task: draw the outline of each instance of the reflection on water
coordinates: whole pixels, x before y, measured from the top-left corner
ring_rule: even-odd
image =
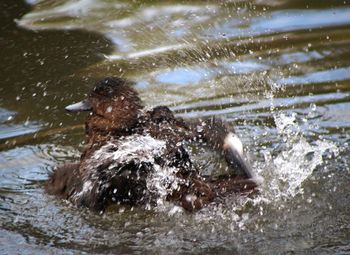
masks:
[[[285,85],[300,84],[317,83],[333,82],[346,80],[350,79],[350,67],[345,67],[347,68],[342,68],[330,70],[316,72],[314,73],[309,73],[305,75],[301,76],[293,77],[289,77],[281,80],[280,83],[284,84]]]
[[[0,253],[48,254],[114,254],[145,253],[176,254],[180,253],[207,254],[344,253],[349,252],[350,228],[349,222],[350,180],[349,158],[350,126],[350,8],[348,1],[321,2],[317,1],[212,1],[171,2],[155,1],[115,1],[95,0],[25,1],[29,4],[8,0],[1,3],[1,52],[0,146]],[[162,104],[170,106],[178,116],[188,118],[215,116],[225,118],[242,138],[256,169],[265,179],[259,196],[253,199],[231,196],[194,214],[187,214],[170,204],[163,203],[159,211],[117,206],[101,216],[46,195],[43,189],[43,183],[53,166],[78,159],[84,137],[82,125],[84,115],[72,115],[64,112],[64,105],[81,99],[95,80],[108,75],[122,75],[136,81],[136,86],[147,106]],[[200,147],[194,154],[202,168],[209,173],[218,171],[222,159]]]
[[[350,8],[332,8],[325,10],[291,10],[260,13],[259,17],[250,18],[249,13],[247,18],[239,21],[232,19],[225,21],[223,24],[209,30],[208,34],[216,37],[218,32],[229,37],[236,37],[257,36],[282,32],[288,32],[309,29],[333,27],[341,25],[345,25],[350,23]]]
[[[203,70],[191,68],[192,69],[184,68],[175,68],[177,69],[167,72],[161,72],[157,77],[158,82],[163,83],[167,83],[181,85],[191,85],[191,84],[200,82],[204,77],[208,77],[208,72],[207,70]]]
[[[19,136],[36,132],[40,129],[40,125],[39,124],[29,120],[29,119],[24,122],[25,123],[18,124],[14,124],[10,122],[15,119],[16,113],[7,110],[2,108],[0,108],[0,123],[1,127],[0,134],[0,139],[4,139],[12,137]]]

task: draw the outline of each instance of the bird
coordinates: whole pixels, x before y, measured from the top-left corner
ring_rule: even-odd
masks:
[[[149,205],[156,205],[158,199],[163,199],[181,207],[190,212],[196,211],[214,202],[219,198],[233,193],[238,195],[254,193],[261,182],[261,177],[254,173],[244,150],[242,143],[233,130],[223,119],[214,117],[193,119],[187,120],[177,116],[166,106],[159,106],[152,108],[145,108],[138,93],[133,87],[134,83],[126,79],[118,77],[107,77],[97,82],[87,97],[83,101],[67,106],[66,110],[70,112],[81,111],[89,111],[85,123],[85,147],[78,162],[58,166],[51,171],[45,185],[46,192],[50,195],[54,195],[66,200],[79,207],[86,207],[95,211],[104,212],[111,204],[125,204],[134,206]],[[215,178],[205,175],[197,165],[188,148],[187,144],[194,144],[205,147],[218,153],[225,159],[228,169],[228,173]]]

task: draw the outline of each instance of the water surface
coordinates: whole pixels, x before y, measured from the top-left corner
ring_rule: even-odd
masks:
[[[0,122],[0,254],[139,254],[143,253],[168,254],[288,254],[292,253],[325,254],[344,254],[350,252],[350,172],[349,168],[350,116],[350,3],[343,1],[321,2],[317,1],[136,1],[79,0],[75,1],[19,1],[5,0],[0,3],[0,45],[1,49]],[[232,196],[197,213],[188,214],[171,205],[151,209],[120,207],[113,208],[104,215],[97,215],[45,194],[43,186],[49,172],[55,165],[77,160],[84,145],[83,114],[74,115],[64,112],[64,106],[82,99],[95,81],[108,75],[119,75],[136,81],[136,87],[147,107],[163,104],[172,108],[178,116],[189,118],[216,116],[226,119],[242,139],[251,156],[254,168],[266,180],[261,187],[261,194],[254,199]],[[215,172],[220,168],[221,158],[203,149],[195,154],[204,172]]]

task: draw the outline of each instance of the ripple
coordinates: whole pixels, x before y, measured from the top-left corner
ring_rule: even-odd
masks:
[[[36,146],[25,146],[6,151],[0,152],[0,163],[1,169],[0,188],[17,189],[22,190],[25,184],[30,184],[39,180],[43,180],[47,179],[48,171],[56,164],[60,162],[66,162],[78,156],[77,151],[69,147],[62,147],[54,145],[47,145],[44,144]]]
[[[212,36],[216,36],[218,34],[224,34],[228,37],[232,38],[252,36],[257,36],[282,32],[288,32],[301,30],[323,28],[327,27],[328,28],[332,27],[350,25],[350,8],[331,8],[333,9],[319,10],[288,10],[271,12],[261,17],[256,17],[237,20],[233,19],[228,20],[213,28],[208,29],[205,34]]]
[[[257,71],[262,71],[270,69],[270,66],[263,64],[257,62],[252,60],[247,60],[249,61],[237,61],[230,63],[225,63],[224,65],[228,70],[234,74],[246,74],[251,73]]]
[[[344,93],[339,92],[335,93],[331,93],[315,95],[305,96],[296,96],[289,98],[274,98],[272,102],[270,99],[261,100],[254,102],[246,103],[246,104],[233,107],[225,107],[221,105],[220,109],[214,109],[216,110],[208,109],[204,111],[199,111],[197,107],[200,105],[193,104],[196,108],[191,109],[190,107],[187,108],[183,106],[180,108],[174,108],[177,109],[186,110],[186,112],[176,114],[179,116],[187,118],[202,117],[206,116],[225,115],[250,111],[255,111],[255,112],[263,110],[266,111],[270,111],[272,105],[275,107],[281,107],[285,108],[289,107],[291,108],[300,105],[309,105],[312,103],[316,103],[320,104],[324,103],[335,102],[338,100],[344,100],[350,97],[350,93]],[[212,106],[210,103],[206,106]]]
[[[277,60],[275,64],[288,64],[299,63],[308,62],[314,60],[320,60],[324,58],[325,56],[329,56],[331,53],[331,51],[325,51],[321,52],[317,51],[309,51],[307,52],[295,52],[285,53],[280,56]]]
[[[350,67],[343,67],[345,68],[340,68],[329,70],[327,70],[311,73],[306,74],[302,76],[293,76],[276,81],[278,83],[285,85],[304,84],[332,82],[338,81],[349,80],[350,78]]]
[[[186,85],[195,84],[199,82],[205,78],[210,78],[210,71],[208,70],[197,68],[177,68],[171,71],[160,73],[156,78],[159,82],[164,83],[168,83],[180,85]]]
[[[0,139],[5,139],[14,137],[18,137],[24,135],[34,133],[40,130],[42,128],[41,127],[38,123],[34,122],[28,123],[22,125],[10,124],[0,124],[1,131],[0,132]]]
[[[151,1],[142,3],[93,0],[65,1],[47,1],[27,0],[34,3],[33,9],[16,23],[22,27],[35,30],[39,38],[44,32],[40,29],[82,29],[100,33],[110,38],[116,49],[101,62],[86,69],[71,71],[82,80],[120,74],[138,81],[137,88],[148,105],[166,104],[176,111],[177,115],[187,118],[214,116],[225,118],[243,140],[246,150],[253,156],[255,169],[266,179],[257,198],[230,196],[194,214],[184,213],[172,205],[166,205],[162,211],[116,206],[101,216],[44,194],[41,181],[47,178],[48,171],[55,165],[76,159],[80,155],[73,147],[48,144],[45,136],[34,144],[0,151],[0,234],[20,240],[18,246],[25,251],[51,251],[60,253],[147,253],[174,254],[183,253],[210,254],[227,253],[248,254],[342,252],[348,247],[341,244],[348,242],[349,202],[349,154],[348,145],[350,141],[349,42],[350,8],[341,1],[330,4],[312,0],[306,9],[304,1],[251,1],[197,2],[189,4]],[[0,127],[5,137],[22,136],[22,123],[15,122],[16,113],[0,110]],[[219,170],[222,162],[202,147],[192,153],[209,174]],[[56,91],[58,100],[70,92],[76,100],[87,89],[86,84],[72,78],[78,86],[69,90]],[[44,47],[46,52],[40,58],[52,57],[59,53],[55,47]],[[68,120],[63,112],[57,122],[74,123],[77,119]],[[68,54],[66,61],[83,61]],[[73,133],[66,132],[67,140],[71,144]],[[20,96],[31,96],[27,87]],[[51,80],[47,85],[47,93],[52,93]],[[59,135],[51,142],[60,143]],[[31,104],[38,103],[37,99],[29,99]],[[12,253],[11,245],[4,253]],[[34,128],[41,123],[32,121]],[[79,47],[86,45],[76,40]],[[21,114],[27,113],[26,109],[21,109]],[[43,72],[49,67],[42,65]],[[29,32],[22,29],[17,33]]]

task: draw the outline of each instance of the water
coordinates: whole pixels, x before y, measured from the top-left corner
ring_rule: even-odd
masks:
[[[0,5],[0,45],[1,49],[0,76],[0,254],[129,254],[133,253],[182,254],[281,254],[298,253],[321,254],[345,254],[350,252],[350,172],[349,168],[350,116],[350,3],[346,1],[321,2],[317,1],[193,1],[189,2],[80,0],[76,1],[22,1],[3,0]],[[226,119],[242,139],[246,150],[250,152],[254,168],[265,180],[261,187],[260,195],[253,199],[232,196],[217,204],[193,214],[189,214],[161,200],[158,208],[113,207],[103,216],[73,206],[44,193],[43,186],[49,172],[55,165],[77,160],[82,149],[84,114],[73,115],[64,112],[64,106],[82,99],[95,80],[108,75],[120,75],[136,81],[136,88],[147,106],[168,105],[181,117],[190,118],[216,115]],[[202,148],[195,153],[203,169],[208,172],[214,172],[221,168],[221,159]],[[160,187],[163,176],[157,176],[161,183],[150,183],[150,187]]]

